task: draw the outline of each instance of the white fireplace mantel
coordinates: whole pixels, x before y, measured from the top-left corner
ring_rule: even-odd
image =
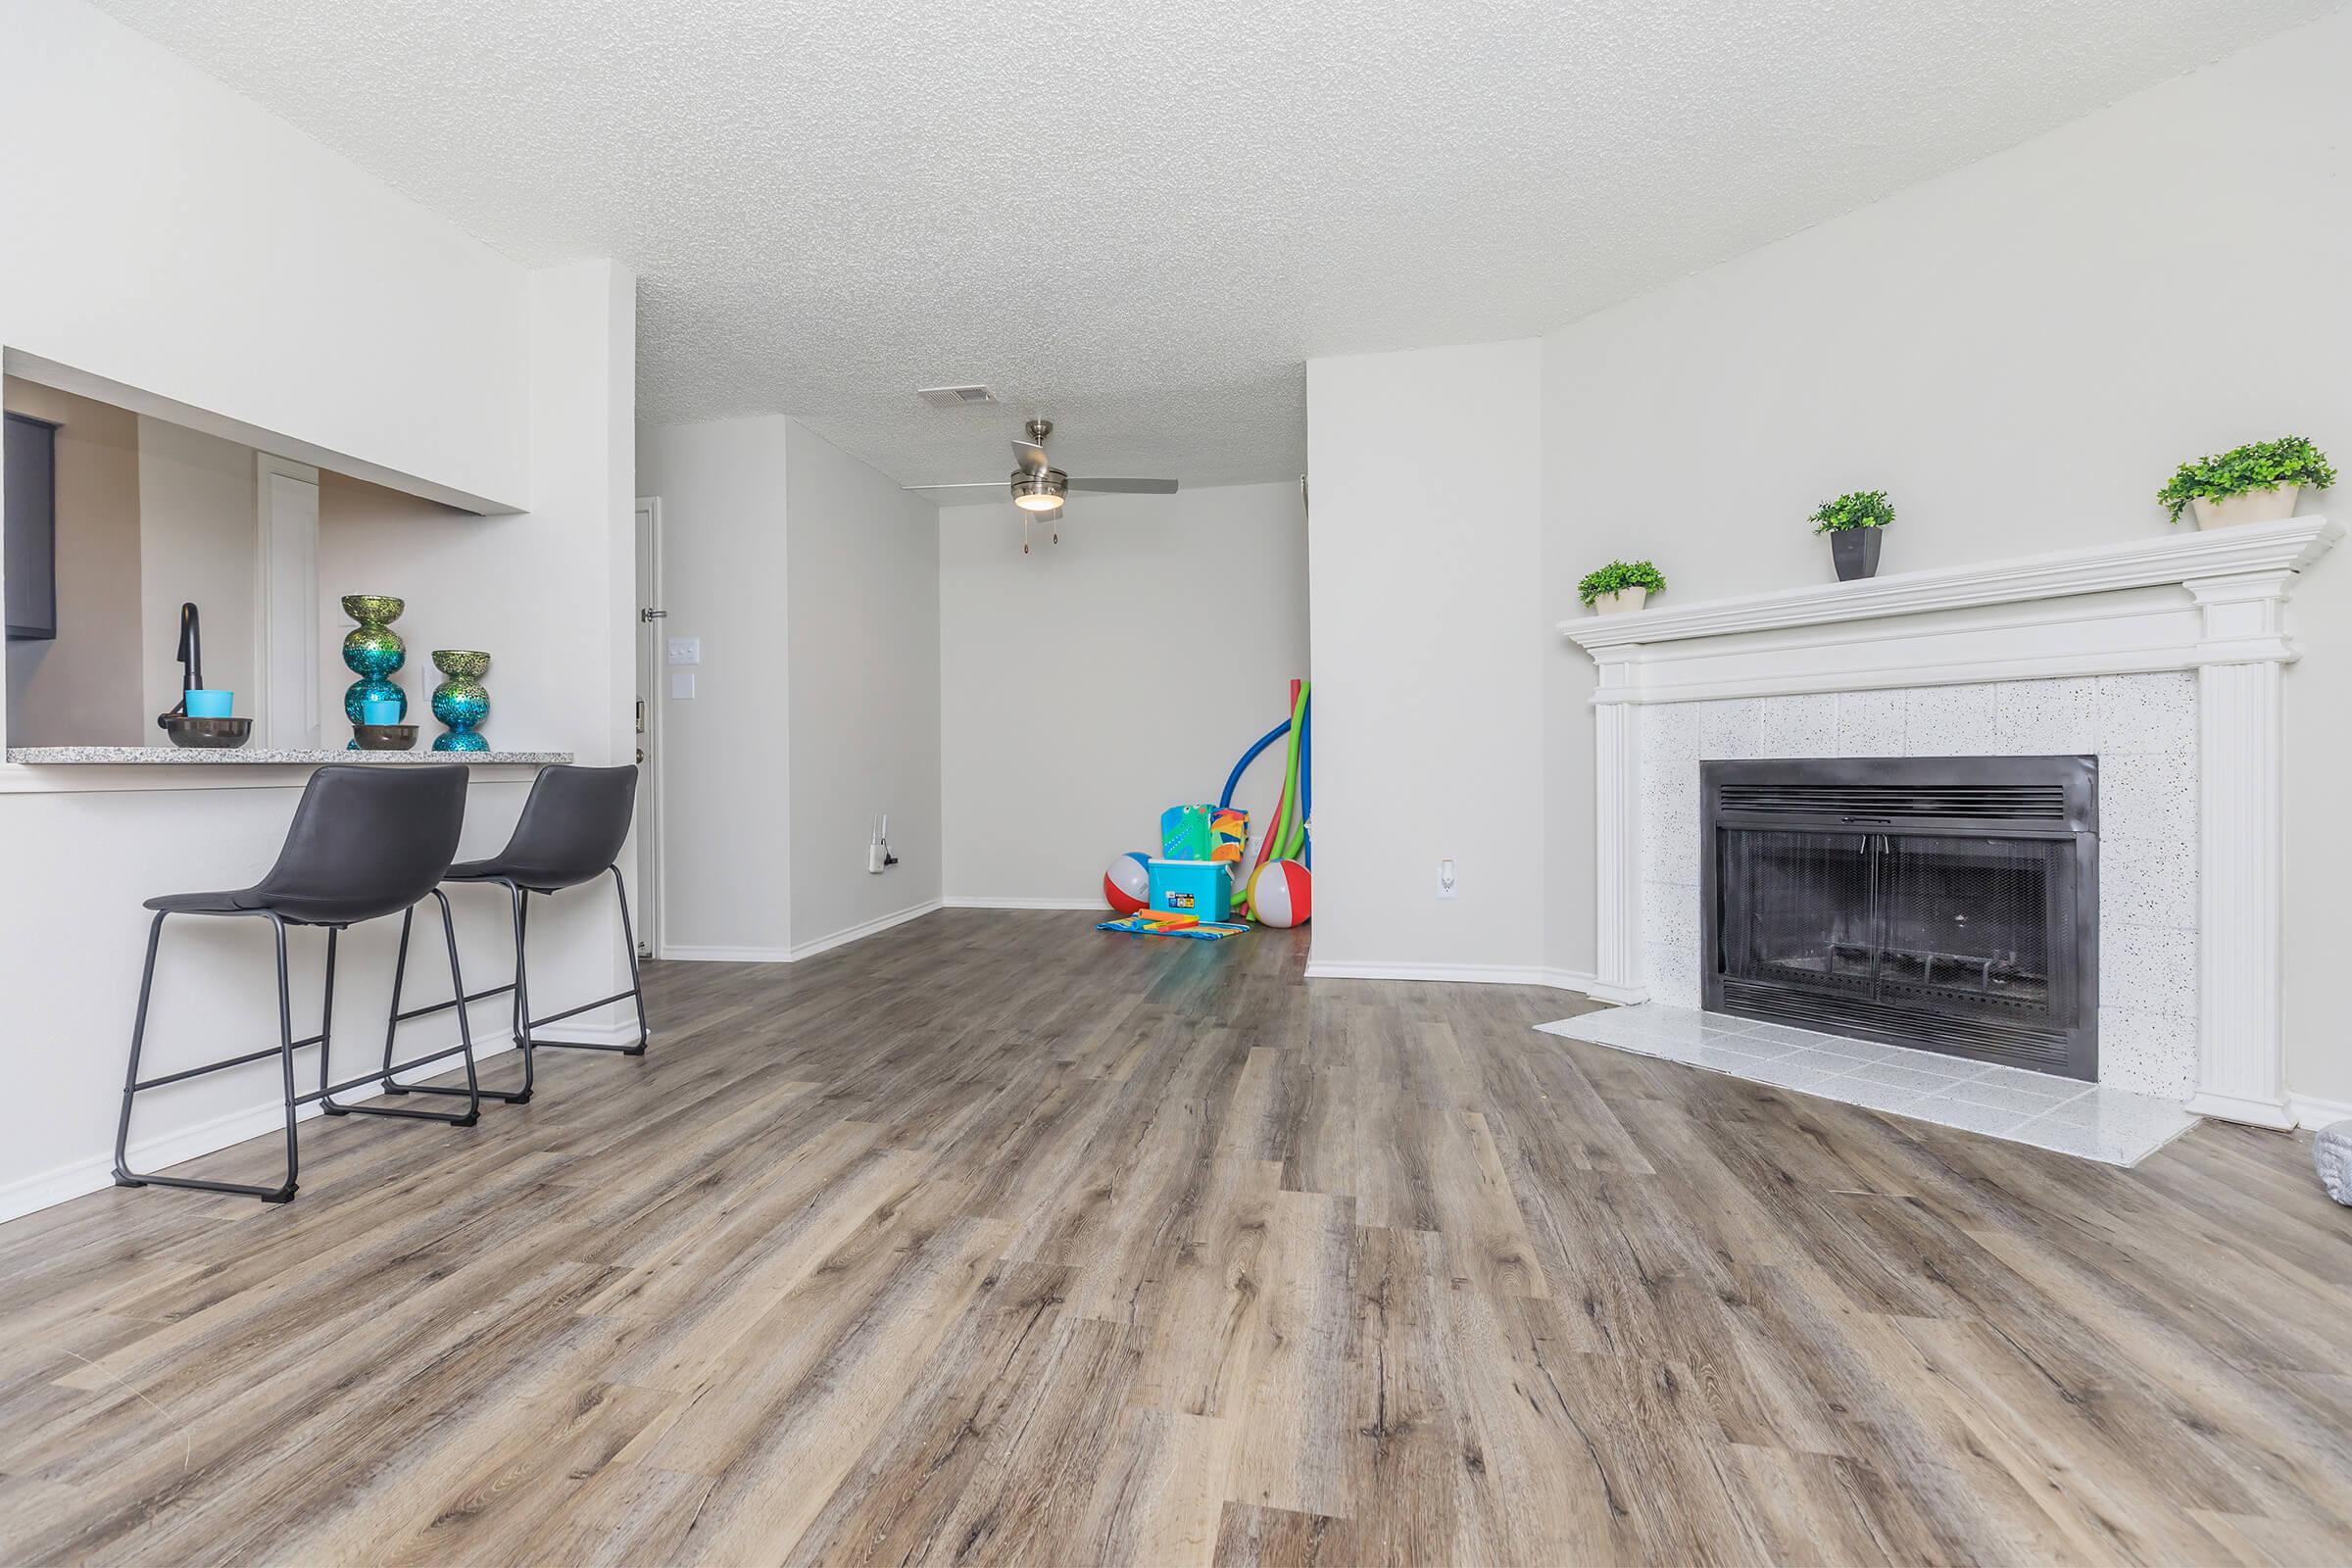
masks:
[[[1593,997],[1621,1003],[1643,1002],[1641,706],[1661,703],[2192,670],[2198,685],[2199,952],[2198,1075],[2189,1109],[2277,1128],[2293,1125],[2284,1091],[2280,954],[2282,666],[2296,658],[2284,611],[2299,576],[2344,536],[2343,525],[2316,516],[2204,532],[2185,532],[2024,558],[1566,621],[1558,629],[1595,659],[1598,951]]]

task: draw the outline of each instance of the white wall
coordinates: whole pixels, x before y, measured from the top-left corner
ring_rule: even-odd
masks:
[[[786,520],[790,715],[790,858],[794,948],[801,953],[877,921],[937,903],[942,893],[941,776],[940,541],[937,507],[802,425],[786,421]],[[887,812],[893,848],[902,863],[877,876],[868,872],[866,847],[873,817]]]
[[[1033,524],[1033,554],[1021,555],[1019,525],[1009,506],[941,508],[941,668],[948,894],[952,900],[1062,902],[1099,906],[1103,866],[1123,851],[1157,852],[1159,813],[1170,805],[1212,802],[1248,746],[1288,715],[1289,681],[1308,676],[1306,528],[1295,483],[1185,489],[1173,497],[1081,496],[1066,507],[1058,546]],[[1236,801],[1251,812],[1252,843],[1269,823],[1284,765],[1279,748],[1269,748],[1249,773]],[[1321,780],[1334,777],[1317,761],[1317,865],[1321,864]],[[1322,693],[1317,690],[1314,741],[1322,741]]]
[[[2352,117],[2340,83],[2352,67],[2352,15],[2339,14],[1970,167],[1570,326],[1544,340],[1544,618],[1578,614],[1573,586],[1582,572],[1614,557],[1653,557],[1671,583],[1669,604],[1829,578],[1827,549],[1802,520],[1818,501],[1847,489],[1884,488],[1899,510],[1881,567],[1888,572],[2162,532],[2167,522],[2151,498],[2180,460],[2294,431],[2352,461],[2352,408],[2343,385],[2352,351],[2352,221],[2342,202]],[[2287,963],[2290,1090],[2352,1102],[2352,1061],[2332,975],[2352,928],[2340,903],[2352,866],[2340,783],[2352,761],[2352,558],[2322,562],[2293,604],[2305,661],[2289,672]],[[1590,968],[1592,953],[1590,662],[1555,636],[1544,645],[1551,886],[1558,891],[1546,957],[1560,968]]]
[[[1543,763],[1539,687],[1544,639],[1538,540],[1540,348],[1527,341],[1309,361],[1308,391],[1312,520],[1317,846],[1313,961],[1317,966],[1459,965],[1533,968],[1544,960]],[[1438,863],[1456,861],[1458,898],[1438,900]]]
[[[145,38],[75,0],[0,0],[0,135],[9,147],[39,151],[0,163],[0,212],[8,216],[10,239],[0,250],[0,319],[7,347],[268,431],[297,435],[315,450],[281,453],[373,478],[372,465],[507,506],[528,504],[531,455],[525,404],[529,355],[525,271]],[[286,376],[290,365],[337,367],[333,375]]]
[[[664,955],[752,958],[787,957],[792,948],[790,807],[791,750],[785,718],[790,687],[786,530],[788,420],[774,416],[644,429],[639,435],[639,489],[662,501],[664,638],[700,638],[703,652],[693,701],[677,701],[662,695],[663,889],[662,942]]]
[[[0,160],[0,346],[106,379],[269,433],[280,455],[345,454],[344,471],[392,474],[405,488],[530,506],[531,517],[493,520],[489,533],[375,537],[341,559],[371,587],[413,563],[429,564],[423,597],[450,608],[496,607],[504,651],[503,737],[573,749],[586,761],[619,760],[628,743],[633,280],[607,262],[528,271],[495,254],[160,49],[72,0],[0,0],[0,139],[41,156]],[[0,1103],[0,1214],[104,1184],[147,921],[138,901],[154,893],[239,884],[264,871],[279,846],[297,787],[215,779],[193,788],[90,789],[88,774],[0,765],[0,857],[10,886],[46,893],[0,905],[0,1004],[11,1094]],[[150,1060],[159,1072],[254,1048],[275,1034],[266,948],[245,923],[177,921],[168,937],[157,995],[171,1001]],[[268,1128],[277,1089],[263,1066],[143,1097],[136,1138],[157,1158],[180,1157]],[[532,921],[545,1000],[604,994],[622,965],[611,906],[581,898]],[[338,1017],[380,1017],[394,927],[378,922],[347,943]],[[481,782],[471,790],[464,854],[495,850],[520,804],[522,784]],[[502,912],[468,901],[464,935],[475,977],[502,971]],[[297,1023],[316,1005],[316,933],[298,933]]]
[[[159,714],[178,703],[182,673],[177,659],[179,606],[192,601],[199,607],[203,677],[209,687],[234,692],[235,713],[258,714],[255,662],[259,553],[259,512],[255,459],[252,449],[142,415],[137,419],[141,544],[142,713]]]

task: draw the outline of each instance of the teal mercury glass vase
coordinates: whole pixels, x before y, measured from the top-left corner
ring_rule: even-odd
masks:
[[[363,721],[365,703],[371,701],[393,701],[399,703],[401,715],[405,720],[407,705],[406,692],[390,678],[405,663],[405,643],[389,626],[405,611],[405,602],[397,597],[377,595],[348,595],[341,598],[342,609],[358,625],[344,637],[341,654],[346,666],[359,677],[346,691],[344,705],[348,720],[355,726]]]
[[[490,750],[488,741],[477,731],[488,715],[491,700],[480,680],[489,667],[490,655],[479,651],[438,650],[431,655],[434,665],[445,677],[431,695],[431,711],[447,727],[447,732],[435,738],[431,749],[437,752],[478,752]]]

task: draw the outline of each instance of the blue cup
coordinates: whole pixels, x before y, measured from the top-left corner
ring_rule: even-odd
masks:
[[[185,715],[194,718],[226,718],[231,716],[233,693],[227,690],[214,689],[190,689],[185,692]]]
[[[402,722],[404,704],[396,699],[366,699],[361,704],[363,723],[369,725],[393,725]]]

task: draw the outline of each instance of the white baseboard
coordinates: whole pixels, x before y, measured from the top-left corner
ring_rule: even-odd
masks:
[[[2200,1091],[2189,1098],[2183,1108],[2194,1114],[2277,1130],[2287,1130],[2297,1125],[2297,1117],[2283,1097],[2277,1101],[2258,1099],[2213,1091]]]
[[[1084,899],[1065,899],[993,896],[950,895],[942,901],[943,907],[1013,910],[1100,910],[1107,919],[1111,912],[1100,897]]]
[[[656,956],[664,960],[753,963],[788,963],[815,956],[918,918],[947,906],[952,901],[934,899],[787,949],[662,944]]]
[[[2339,1121],[2352,1120],[2352,1102],[2332,1101],[2308,1096],[2289,1094],[2288,1108],[2298,1127],[2305,1129],[2320,1129]]]
[[[813,941],[797,944],[791,950],[791,959],[800,960],[840,948],[937,911],[945,906],[944,901],[937,898],[861,923]]]
[[[793,957],[792,950],[780,948],[765,948],[675,945],[663,943],[658,950],[657,957],[662,960],[751,963],[789,963]]]
[[[134,1170],[159,1171],[257,1137],[280,1133],[284,1124],[283,1100],[274,1096],[267,1102],[132,1143],[127,1148],[128,1162]],[[0,1186],[0,1221],[13,1219],[113,1185],[111,1146],[108,1152]],[[477,1051],[477,1067],[513,1052],[512,1040],[505,1040]],[[316,1102],[297,1107],[297,1124],[323,1117]],[[372,1090],[355,1091],[363,1098],[372,1098]],[[636,1038],[633,1024],[627,1038]],[[448,1069],[436,1064],[434,1072]]]
[[[1368,963],[1310,958],[1304,972],[1307,979],[1362,979],[1483,984],[1535,985],[1588,995],[1595,982],[1590,974],[1550,967],[1450,963]]]

